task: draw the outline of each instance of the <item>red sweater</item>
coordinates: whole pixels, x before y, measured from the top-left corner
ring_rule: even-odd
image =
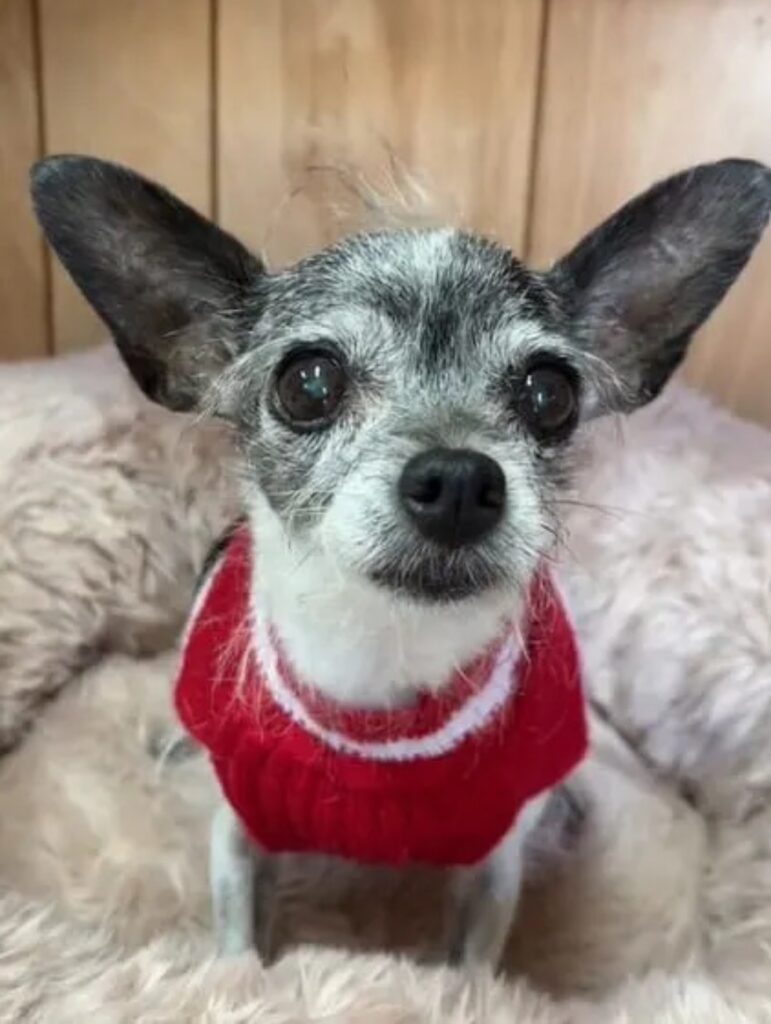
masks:
[[[587,749],[587,730],[574,635],[551,582],[544,575],[532,588],[525,650],[518,649],[513,629],[435,695],[426,692],[409,708],[390,711],[350,709],[324,698],[295,678],[272,631],[250,617],[251,541],[244,528],[231,541],[196,602],[187,631],[176,692],[177,711],[191,735],[208,750],[226,797],[255,841],[270,852],[311,851],[343,856],[365,863],[463,865],[481,861],[504,836],[527,800],[558,784],[580,761]]]

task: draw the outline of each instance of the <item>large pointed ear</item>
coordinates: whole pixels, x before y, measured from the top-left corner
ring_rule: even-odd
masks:
[[[158,185],[121,166],[84,156],[54,156],[39,163],[32,169],[31,186],[35,210],[47,238],[82,292],[107,324],[132,375],[150,398],[180,412],[197,408],[211,382],[237,353],[243,332],[239,324],[251,295],[256,295],[264,267],[240,243]]]
[[[767,222],[771,208],[771,170],[750,160],[733,159],[696,167],[665,180],[629,203],[595,230],[549,272],[548,279],[562,299],[568,330],[577,344],[598,357],[607,377],[614,379],[598,409],[631,409],[655,397],[685,354],[691,336],[712,312],[746,263]]]

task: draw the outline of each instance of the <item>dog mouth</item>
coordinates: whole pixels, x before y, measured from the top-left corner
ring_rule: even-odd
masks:
[[[407,559],[396,559],[382,563],[369,571],[368,576],[377,586],[391,590],[395,594],[423,603],[442,604],[456,603],[474,598],[504,584],[504,575],[480,555],[464,554],[461,558],[456,554],[443,557],[439,556]]]

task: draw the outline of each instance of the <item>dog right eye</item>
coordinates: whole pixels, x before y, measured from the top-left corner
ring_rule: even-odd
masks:
[[[545,361],[530,367],[520,386],[518,397],[519,413],[529,429],[538,440],[545,443],[559,441],[571,433],[578,420],[578,387],[575,372],[566,365],[556,361]]]
[[[279,370],[275,388],[280,413],[293,425],[306,430],[319,429],[328,425],[335,418],[346,390],[347,376],[344,367],[333,354],[307,350],[291,356]]]

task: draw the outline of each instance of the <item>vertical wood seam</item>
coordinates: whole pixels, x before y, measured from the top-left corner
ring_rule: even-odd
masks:
[[[527,181],[525,203],[525,214],[522,247],[523,259],[530,261],[533,244],[538,169],[540,154],[544,100],[546,88],[548,39],[550,25],[552,0],[541,0],[540,11],[540,19],[537,48],[537,65],[534,100],[533,118],[528,156],[529,162],[529,171]]]
[[[220,212],[219,182],[220,176],[219,127],[220,123],[219,52],[219,0],[209,0],[209,72],[210,76],[209,89],[209,136],[210,215],[215,222],[219,222]]]
[[[44,60],[41,0],[28,0],[30,7],[30,18],[32,37],[33,65],[37,127],[36,147],[38,160],[47,155],[47,133],[44,76]],[[45,351],[49,357],[55,354],[53,299],[53,276],[52,253],[41,232],[39,241],[42,263],[42,287],[43,320],[46,337]]]

